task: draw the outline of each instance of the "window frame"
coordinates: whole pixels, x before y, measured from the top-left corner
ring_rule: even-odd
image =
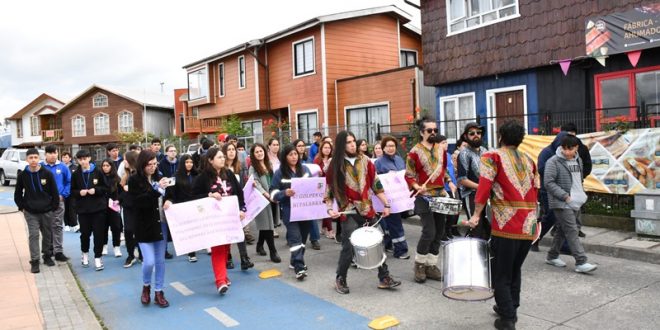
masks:
[[[247,79],[246,66],[245,55],[241,55],[237,57],[237,62],[238,84],[238,88],[239,90],[244,89],[247,87]],[[241,69],[241,61],[242,59],[243,66]]]
[[[297,138],[304,140],[306,144],[310,144],[314,142],[313,135],[316,131],[320,131],[320,122],[319,113],[318,109],[309,109],[311,110],[298,111],[295,113],[296,117],[296,124],[295,129]],[[307,129],[305,129],[307,136],[302,136],[301,132],[304,131],[300,127],[300,120],[301,116],[308,116],[312,114],[316,115],[316,126],[314,130],[311,130],[308,125]],[[306,122],[309,123],[309,121]]]
[[[93,117],[94,132],[94,136],[109,135],[110,135],[110,117],[107,113],[99,112],[101,113],[96,113]],[[100,117],[104,117],[106,121],[104,130],[107,130],[107,133],[100,133],[98,128],[97,130],[97,118],[102,118]]]
[[[16,135],[17,133],[17,138],[23,138],[23,121],[22,119],[18,119],[17,121],[16,119],[16,124],[17,130]]]
[[[418,53],[418,51],[414,49],[406,49],[402,48],[401,50],[400,48],[400,66],[401,68],[406,67],[410,67],[417,66],[419,62]],[[415,63],[412,65],[401,66],[401,62],[405,57],[407,60],[407,55],[406,57],[402,56],[405,54],[403,53],[414,53],[415,55]]]
[[[248,136],[238,137],[238,140],[243,142],[247,150],[249,150],[250,146],[255,143],[263,143],[263,123],[262,119],[256,119],[252,120],[241,121],[241,128],[247,129],[243,124],[250,124],[250,135]],[[254,127],[261,127],[261,134],[254,134]],[[252,143],[248,143],[248,140],[252,140]]]
[[[451,18],[451,13],[450,0],[445,0],[446,18],[447,37],[470,31],[509,20],[521,17],[520,12],[520,0],[513,0],[515,3],[479,13],[472,16],[468,16],[469,8],[471,0],[461,0],[468,6],[464,7],[463,16],[462,16],[453,20]],[[463,29],[456,31],[451,31],[451,26],[461,21],[465,22],[469,19],[479,17],[482,22],[482,16],[493,13],[497,13],[498,18],[485,23],[481,22],[482,23],[469,27],[465,26]],[[499,11],[511,7],[516,9],[516,13],[505,17],[499,17]],[[491,2],[497,0],[490,0]]]
[[[468,92],[466,93],[456,94],[444,96],[438,99],[439,105],[439,127],[440,134],[446,136],[449,144],[455,144],[462,132],[462,129],[461,125],[456,125],[456,136],[452,137],[448,136],[446,127],[447,121],[444,107],[444,103],[448,101],[453,101],[455,105],[454,110],[455,119],[452,121],[459,123],[463,121],[474,121],[477,116],[476,107],[476,92]],[[468,96],[472,97],[472,117],[463,119],[465,118],[460,117],[459,100],[461,98],[468,97]]]
[[[379,123],[384,126],[381,130],[381,135],[388,134],[390,133],[389,127],[391,123],[392,110],[389,101],[385,101],[383,102],[379,102],[346,106],[344,108],[344,124],[347,130],[352,130],[355,134],[355,130],[350,129],[349,118],[349,113],[353,111],[365,109],[367,123],[366,124],[368,128],[369,123],[369,108],[375,108],[385,106],[387,109],[387,123]],[[367,134],[366,139],[369,144],[373,144],[376,140],[377,137],[374,133],[374,137],[373,142],[370,135],[371,132],[367,129]],[[358,139],[362,137],[357,136]]]
[[[205,66],[198,67],[192,70],[193,71],[188,71],[186,76],[187,80],[188,101],[196,101],[204,99],[208,99],[209,95],[209,67],[205,65]],[[194,97],[196,98],[191,98],[192,93],[191,92],[191,81],[190,76],[199,72],[203,70],[206,70],[204,75],[205,79],[199,82],[205,81],[205,84],[199,86],[200,96]]]
[[[224,62],[222,62],[218,64],[218,96],[223,98],[226,94],[225,81],[226,81],[225,72],[225,66]]]
[[[125,110],[123,110],[118,113],[117,118],[118,116],[118,132],[123,133],[131,133],[133,132],[135,127],[134,124],[134,115],[131,111]],[[128,131],[122,129],[122,128],[126,128],[122,126],[122,115],[123,115],[126,114],[130,115],[130,120],[131,124]]]
[[[292,42],[292,75],[293,79],[299,78],[316,74],[316,53],[315,36],[310,36],[305,38]],[[303,45],[303,53],[304,51],[304,44],[311,41],[312,45],[312,71],[304,71],[301,73],[297,73],[297,64],[296,45],[301,44]],[[305,63],[303,62],[303,71],[304,69]],[[304,61],[304,54],[303,56],[303,61]]]
[[[86,118],[83,116],[79,114],[72,116],[71,121],[72,127],[71,131],[72,133],[72,137],[82,137],[86,136]],[[76,126],[75,124],[77,119],[81,119],[82,120],[82,124],[81,126],[82,130],[82,134],[80,134],[76,135]]]
[[[40,119],[38,116],[31,116],[30,119],[30,130],[31,136],[41,136]]]
[[[92,99],[93,107],[94,108],[104,108],[109,106],[109,101],[108,96],[104,94],[99,92],[94,95]],[[105,98],[105,102],[104,104],[102,103],[98,105],[97,104],[96,99],[100,97],[101,97]]]

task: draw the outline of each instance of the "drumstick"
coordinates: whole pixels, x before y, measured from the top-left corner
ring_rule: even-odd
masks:
[[[443,166],[438,166],[422,186],[424,186],[428,183],[429,183],[431,179],[442,167]],[[418,190],[410,197],[415,197],[419,194],[420,190]]]

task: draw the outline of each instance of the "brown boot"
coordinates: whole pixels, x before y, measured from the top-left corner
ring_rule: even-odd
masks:
[[[169,306],[169,302],[165,299],[163,291],[162,290],[160,291],[155,291],[154,302],[154,303],[162,308],[168,307]]]
[[[150,285],[144,285],[143,288],[141,297],[141,301],[143,305],[148,305],[150,302]]]
[[[426,281],[426,277],[427,277],[425,269],[426,269],[426,265],[427,255],[422,255],[418,254],[415,256],[414,273],[414,280],[419,283],[423,283]]]
[[[438,267],[437,266],[438,259],[438,255],[428,254],[427,256],[427,260],[425,270],[426,278],[429,279],[438,281],[442,281],[442,273]]]

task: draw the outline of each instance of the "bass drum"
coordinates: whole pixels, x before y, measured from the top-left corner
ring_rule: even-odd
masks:
[[[355,260],[356,265],[360,268],[367,269],[373,269],[382,265],[386,261],[386,256],[382,242],[383,238],[383,234],[381,230],[375,227],[367,226],[354,230],[350,237],[350,242],[353,247]]]
[[[467,301],[477,301],[486,300],[492,298],[494,294],[491,286],[490,261],[488,245],[487,241],[475,238],[458,238],[452,240],[444,246],[443,263],[443,273],[444,277],[443,288],[443,295],[448,298],[456,300]]]

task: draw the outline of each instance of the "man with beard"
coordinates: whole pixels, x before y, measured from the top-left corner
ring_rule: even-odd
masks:
[[[468,219],[474,215],[475,205],[475,193],[478,187],[479,183],[481,155],[487,151],[482,145],[482,140],[484,128],[475,122],[466,124],[461,138],[469,145],[459,153],[457,164],[458,168],[457,180],[460,186],[460,194],[465,210]],[[490,225],[488,221],[485,221],[486,213],[481,211],[479,225],[470,232],[469,236],[480,238],[487,240],[490,236]]]
[[[437,266],[440,244],[444,231],[446,218],[445,214],[433,213],[430,208],[429,199],[436,197],[446,197],[445,183],[451,180],[446,172],[447,166],[447,153],[443,151],[438,142],[438,130],[436,122],[427,118],[421,118],[416,124],[420,132],[422,140],[411,149],[406,159],[406,180],[409,186],[415,190],[415,213],[420,216],[422,225],[422,233],[416,249],[414,272],[415,282],[422,283],[429,279],[442,281],[442,273]]]
[[[342,131],[336,136],[335,150],[326,175],[327,188],[324,200],[330,217],[336,219],[341,217],[342,226],[342,248],[338,263],[335,287],[336,291],[341,294],[349,294],[349,288],[346,281],[347,273],[353,257],[353,248],[350,242],[350,237],[354,230],[371,223],[375,220],[376,213],[373,207],[369,191],[370,189],[380,200],[384,204],[383,218],[390,215],[390,206],[385,195],[383,187],[377,175],[375,166],[366,156],[358,154],[355,137],[352,132]],[[402,284],[390,276],[387,265],[384,261],[378,268],[379,289],[390,289]],[[339,212],[333,211],[333,199],[337,202]]]

